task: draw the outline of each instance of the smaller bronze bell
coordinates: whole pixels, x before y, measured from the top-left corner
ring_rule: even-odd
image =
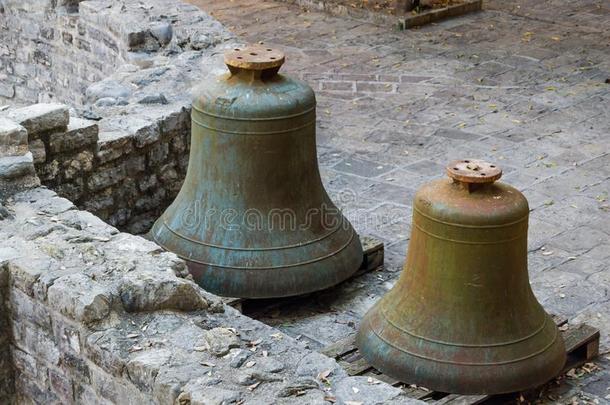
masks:
[[[493,164],[475,160],[454,161],[446,168],[449,177],[426,184],[416,194],[413,206],[412,232],[406,263],[397,284],[364,316],[356,342],[365,359],[381,371],[404,382],[420,385],[437,391],[464,394],[494,394],[514,392],[541,385],[556,376],[563,368],[566,358],[564,343],[556,325],[535,298],[529,283],[527,265],[527,233],[529,208],[526,198],[515,188],[495,181],[501,177],[502,171]]]

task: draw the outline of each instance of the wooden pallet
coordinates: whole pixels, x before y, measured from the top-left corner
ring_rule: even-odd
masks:
[[[376,269],[383,265],[384,259],[384,246],[383,242],[373,237],[367,236],[360,237],[363,249],[363,261],[359,269],[349,280],[353,279]],[[237,309],[241,312],[246,301],[255,301],[241,298],[222,297],[221,300],[227,305],[229,305]],[[275,305],[282,305],[292,299],[301,299],[305,296],[300,296],[296,297],[292,297],[272,300],[265,300],[269,304],[265,305],[268,309]],[[262,300],[255,300],[261,302]]]
[[[321,353],[334,358],[338,361],[350,376],[369,376],[397,387],[401,387],[409,397],[426,401],[434,404],[465,405],[514,402],[515,398],[522,396],[526,398],[535,398],[544,387],[526,392],[506,395],[460,395],[443,393],[429,390],[396,380],[380,372],[366,362],[355,345],[355,334],[321,349]],[[600,335],[599,330],[585,324],[569,325],[567,319],[556,316],[552,317],[559,327],[566,345],[567,359],[566,365],[560,375],[593,359],[599,354],[599,343]]]

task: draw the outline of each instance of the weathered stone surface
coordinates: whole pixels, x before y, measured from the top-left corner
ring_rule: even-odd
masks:
[[[15,95],[15,85],[13,84],[2,81],[1,83],[0,81],[0,97],[2,97],[10,99],[14,97]]]
[[[128,274],[124,277],[119,292],[123,306],[127,312],[153,311],[157,310],[170,309],[184,311],[193,311],[207,308],[208,304],[206,300],[199,292],[199,288],[192,282],[184,279],[176,278],[173,272],[140,272],[136,274]]]
[[[72,117],[66,131],[58,132],[49,135],[49,153],[59,153],[72,150],[75,150],[87,147],[95,148],[98,138],[98,127],[95,122],[74,117]]]
[[[86,95],[87,99],[90,103],[94,103],[99,100],[104,99],[128,99],[131,95],[133,90],[127,86],[114,80],[103,80],[89,86],[86,91]]]
[[[343,379],[337,383],[337,387],[335,391],[336,397],[339,403],[358,402],[365,404],[386,404],[395,401],[402,404],[417,403],[421,401],[412,400],[408,399],[400,388],[390,386],[386,384],[372,383],[368,382],[368,377],[348,377]]]
[[[59,278],[48,290],[48,301],[50,306],[61,313],[77,321],[88,323],[102,320],[109,315],[112,302],[112,296],[110,292],[101,285],[83,274],[75,274]]]
[[[26,320],[46,331],[50,333],[51,331],[51,316],[48,310],[42,305],[34,300],[24,293],[17,289],[12,289],[9,296],[11,301],[14,319],[15,321]]]
[[[126,368],[130,380],[137,386],[146,391],[151,391],[160,368],[170,360],[171,356],[171,352],[166,349],[153,349],[138,353],[128,361]]]
[[[28,138],[26,129],[22,126],[11,120],[0,117],[0,157],[7,156],[22,155],[26,153],[28,149]]]
[[[67,180],[77,179],[81,179],[89,174],[93,168],[94,156],[92,152],[87,150],[78,153],[72,156],[71,160],[66,160],[62,165],[64,178]],[[78,183],[82,189],[82,183]]]
[[[297,375],[302,376],[307,376],[316,378],[320,373],[326,372],[335,373],[337,369],[336,363],[334,360],[322,355],[318,353],[310,353],[305,356],[298,362],[296,371]]]
[[[34,285],[38,280],[42,274],[46,273],[54,263],[52,258],[41,252],[35,252],[29,251],[27,257],[24,257],[24,252],[27,252],[28,246],[24,244],[19,244],[15,247],[19,250],[12,252],[16,255],[10,259],[9,267],[11,272],[12,280],[13,285],[30,296],[34,296]],[[6,251],[10,249],[5,249],[4,253],[12,253]]]
[[[283,363],[277,359],[272,357],[262,357],[257,360],[255,365],[256,369],[261,371],[265,373],[279,373],[284,370],[285,367]]]
[[[33,160],[34,164],[40,164],[46,162],[46,150],[43,141],[39,139],[35,139],[35,140],[29,143],[29,149],[33,156]]]
[[[314,390],[320,388],[320,384],[313,378],[308,377],[304,377],[294,381],[286,382],[277,394],[277,396],[281,398],[284,397],[301,396],[305,392],[309,390]]]
[[[0,179],[11,180],[15,180],[24,177],[35,175],[33,156],[31,152],[27,152],[26,154],[19,156],[8,156],[0,157]]]
[[[34,139],[39,133],[54,130],[61,130],[67,127],[69,120],[69,111],[67,105],[57,104],[36,104],[31,106],[21,108],[9,111],[7,116],[14,121],[25,127],[28,132],[30,139]]]
[[[165,46],[171,41],[173,34],[172,25],[167,22],[153,22],[150,26],[150,32],[153,37],[158,41],[161,46]]]
[[[242,395],[241,393],[230,390],[220,387],[210,385],[207,379],[203,378],[202,379],[196,380],[186,385],[183,390],[178,399],[179,404],[180,403],[186,402],[192,405],[222,405],[236,403],[241,399]]]
[[[232,355],[230,366],[233,368],[239,368],[251,357],[253,353],[251,352],[252,351],[239,349],[230,355]]]
[[[139,100],[138,101],[139,104],[168,104],[168,100],[166,98],[162,93],[157,93],[159,94],[153,94],[147,95],[143,97]]]
[[[239,348],[241,345],[241,341],[234,331],[226,328],[214,328],[208,331],[204,331],[200,339],[195,344],[194,349],[200,351],[207,351],[218,357],[224,356],[229,353],[230,349],[235,348]]]
[[[281,376],[275,374],[258,371],[248,370],[239,370],[234,376],[234,380],[236,384],[244,386],[251,386],[257,383],[272,382],[276,382],[284,380]]]

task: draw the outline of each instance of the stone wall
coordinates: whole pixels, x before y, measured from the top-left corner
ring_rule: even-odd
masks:
[[[0,372],[4,382],[0,387],[0,400],[4,404],[14,389],[16,403],[115,404],[216,404],[237,402],[287,404],[298,402],[311,404],[360,402],[370,404],[395,404],[420,403],[405,398],[401,390],[366,377],[351,377],[332,359],[310,350],[306,343],[291,338],[222,304],[218,298],[206,293],[190,280],[184,262],[151,242],[119,231],[88,212],[77,210],[71,202],[44,188],[34,188],[3,199],[0,222],[0,286],[4,336],[0,336]]]
[[[27,138],[31,152],[28,156],[33,160],[37,174],[44,185],[53,189],[79,206],[103,218],[112,224],[135,233],[146,232],[152,223],[172,201],[180,187],[188,161],[189,123],[187,111],[181,111],[163,120],[158,137],[145,144],[134,137],[121,138],[121,142],[100,140],[98,122],[70,116],[67,106],[58,104],[38,104],[31,106],[7,111],[3,120],[7,131],[11,128],[19,129],[21,136]]]
[[[126,45],[124,40],[113,32],[95,17],[95,10],[90,5],[96,2],[86,2],[83,12],[79,13],[79,1],[35,0],[3,0],[0,4],[0,97],[18,100],[22,102],[34,102],[53,99],[59,99],[75,103],[82,103],[85,88],[91,83],[95,82],[112,73],[125,59]]]
[[[0,113],[15,125],[21,124],[28,132],[27,138],[32,155],[20,155],[5,164],[14,167],[34,160],[37,173],[43,184],[114,225],[133,233],[144,233],[175,197],[185,176],[190,140],[190,89],[208,74],[215,74],[222,66],[221,55],[224,48],[233,45],[233,36],[215,20],[195,7],[176,1],[151,0],[145,4],[135,0],[41,1],[36,0],[16,1],[1,0],[0,55],[4,55],[0,67],[1,82],[15,88],[14,102],[22,103],[36,99],[59,99],[73,106],[46,104],[17,109],[13,107]],[[49,64],[40,64],[31,56],[41,48],[47,51]],[[76,46],[90,36],[90,54]],[[89,66],[97,66],[92,60],[103,61],[98,73],[90,75]],[[63,65],[64,58],[87,74],[83,74]],[[73,41],[65,44],[60,39],[70,34]],[[9,73],[16,69],[24,71],[25,76]],[[45,43],[39,35],[49,36]],[[33,86],[29,97],[27,87]]]
[[[196,8],[176,0],[155,0],[144,2],[129,0],[0,0],[0,101],[26,104],[40,102],[59,101],[79,106],[86,102],[86,90],[88,86],[109,76],[126,63],[142,67],[151,66],[153,58],[160,54],[170,57],[187,49],[201,49],[208,47],[222,29],[221,25]]]

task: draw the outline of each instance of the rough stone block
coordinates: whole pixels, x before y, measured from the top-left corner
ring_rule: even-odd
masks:
[[[13,323],[13,337],[15,345],[20,349],[28,353],[37,359],[41,360],[51,365],[58,365],[60,356],[58,345],[54,340],[54,336],[47,333],[35,325],[23,320],[18,323]]]
[[[138,236],[131,235],[126,233],[121,233],[112,239],[107,246],[108,249],[122,255],[148,255],[152,254],[156,255],[163,252],[163,249],[155,243]],[[173,257],[177,257],[174,254]]]
[[[36,139],[29,143],[29,149],[33,156],[34,164],[43,164],[46,160],[46,153],[45,146],[42,140]]]
[[[183,311],[190,311],[204,309],[208,307],[207,301],[199,292],[199,287],[190,281],[176,277],[172,272],[161,272],[143,271],[129,273],[123,279],[119,292],[123,306],[127,312],[154,311],[154,310],[171,309]]]
[[[122,377],[118,378],[107,374],[95,367],[91,369],[91,385],[99,396],[108,401],[100,401],[104,404],[110,403],[115,404],[135,405],[148,403],[140,391],[138,390],[131,384]]]
[[[131,96],[132,90],[131,88],[114,80],[104,80],[90,85],[86,90],[86,96],[89,103],[94,103],[98,100],[105,98],[122,99],[127,99]]]
[[[170,184],[174,183],[178,182],[177,181],[180,177],[174,166],[170,164],[169,164],[162,166],[159,171],[159,178],[161,182],[165,184],[170,183]]]
[[[153,146],[151,150],[148,153],[148,167],[154,170],[157,166],[166,161],[169,153],[169,145],[166,143],[160,143]]]
[[[21,320],[26,319],[36,325],[48,332],[51,332],[51,317],[49,312],[42,304],[31,299],[28,295],[17,289],[12,289],[9,291],[12,312],[12,316],[15,322],[19,322]]]
[[[90,369],[88,365],[86,360],[78,355],[71,353],[60,353],[60,361],[61,369],[68,374],[79,380],[84,382],[90,385]]]
[[[150,123],[152,124],[145,125],[136,130],[134,138],[135,140],[135,145],[140,148],[158,141],[161,135],[160,129],[158,123]]]
[[[0,157],[0,180],[16,180],[21,178],[35,175],[34,162],[32,153],[28,152],[21,156],[10,156]]]
[[[97,143],[98,139],[98,125],[93,121],[72,117],[66,131],[53,133],[49,137],[49,153],[57,153],[91,147],[93,149]]]
[[[220,387],[221,386],[205,386],[201,384],[188,384],[177,401],[187,401],[192,405],[224,404],[237,403],[240,401],[242,394],[239,392]]]
[[[28,138],[26,129],[22,126],[11,120],[0,117],[0,157],[5,156],[24,155],[28,150]]]
[[[99,168],[87,181],[88,188],[92,191],[98,191],[105,188],[116,184],[127,177],[127,173],[124,165],[110,165],[103,168]]]
[[[31,207],[38,212],[52,215],[56,215],[75,208],[74,204],[67,199],[59,197],[55,192],[45,188],[37,188],[18,194],[20,195],[15,196],[15,200],[25,204],[30,204]]]
[[[102,193],[95,194],[95,198],[91,199],[86,199],[83,204],[82,208],[95,214],[100,215],[112,209],[115,203],[114,198],[107,194],[111,194],[111,190],[106,190]]]
[[[132,177],[136,173],[144,172],[146,169],[146,159],[143,155],[141,156],[133,156],[126,160],[125,160],[123,164],[127,173]]]
[[[142,191],[144,192],[155,188],[158,184],[157,176],[154,174],[150,175],[152,176],[145,177],[138,182],[138,188]]]
[[[71,210],[63,213],[58,216],[62,224],[74,229],[92,233],[99,237],[110,238],[111,236],[120,233],[117,229],[109,225],[98,217],[86,211],[76,210]]]
[[[75,390],[74,397],[75,401],[79,404],[98,405],[111,405],[111,402],[99,397],[93,388],[88,385],[81,384],[75,386]]]
[[[10,99],[14,97],[15,95],[15,85],[11,83],[8,83],[4,81],[0,81],[0,97],[8,98]]]
[[[400,399],[405,402],[399,402],[406,404],[412,403],[415,404],[420,403],[420,401],[407,398],[401,389],[387,384],[372,384],[368,383],[368,377],[359,376],[357,377],[347,377],[338,382],[335,391],[335,395],[339,403],[361,402],[362,403],[379,405],[388,403],[390,401]]]
[[[18,371],[27,375],[34,378],[37,376],[38,370],[35,358],[29,354],[17,348],[13,348],[12,351],[13,364]]]
[[[158,41],[161,46],[165,46],[171,41],[173,33],[172,26],[170,23],[166,22],[158,21],[160,22],[152,22],[149,27],[151,35]]]
[[[64,178],[68,180],[78,178],[82,178],[86,173],[90,172],[93,168],[93,164],[94,156],[92,152],[88,151],[83,151],[75,155],[70,158],[66,158],[62,165],[64,172]]]
[[[203,331],[201,339],[195,343],[194,349],[198,351],[207,351],[215,356],[219,357],[227,355],[231,349],[238,348],[241,346],[241,341],[234,331],[226,328],[215,328],[205,331]]]
[[[150,195],[145,195],[137,200],[135,206],[136,212],[156,211],[158,208],[163,206],[163,202],[166,197],[166,191],[162,188],[158,188]]]
[[[56,184],[60,171],[60,164],[58,160],[54,159],[52,161],[38,165],[37,169],[37,173],[39,177],[44,184]]]
[[[138,101],[139,104],[151,105],[154,104],[159,104],[163,105],[168,104],[168,100],[167,99],[163,93],[157,93],[153,94],[149,94],[144,96],[140,99]]]
[[[337,363],[332,359],[321,354],[313,352],[303,357],[297,364],[296,375],[301,376],[316,377],[320,373],[329,370],[334,374],[336,374],[338,367]]]
[[[100,284],[83,274],[72,274],[58,279],[48,290],[48,300],[49,306],[72,319],[82,322],[87,323],[98,321],[107,317],[110,312],[112,300],[112,295]]]
[[[56,403],[58,400],[57,396],[37,381],[33,379],[27,378],[18,378],[15,382],[16,387],[16,391],[23,396],[27,398],[37,398],[38,403],[42,403],[47,404]]]
[[[85,354],[91,361],[106,372],[117,377],[122,377],[126,362],[126,357],[131,347],[133,347],[133,343],[124,338],[124,334],[114,329],[107,329],[102,331],[92,333],[85,339]],[[96,380],[100,380],[99,385],[107,385],[106,380],[111,378],[104,373],[100,373],[96,368],[90,368],[91,374],[92,384],[96,386]],[[108,398],[113,399],[111,396],[103,395]]]
[[[22,249],[27,249],[20,252],[20,256],[13,259],[9,262],[10,276],[11,284],[25,293],[30,296],[34,297],[34,286],[41,275],[49,271],[53,262],[51,258],[38,252],[30,252],[31,254],[26,257],[22,256],[24,252],[27,251],[28,247],[22,247]]]
[[[71,352],[77,354],[81,354],[80,334],[78,330],[61,319],[55,317],[53,324],[54,334],[62,352]]]
[[[41,133],[54,130],[65,130],[69,122],[69,112],[67,106],[60,104],[41,104],[43,103],[13,110],[8,113],[8,117],[25,127],[31,140]]]
[[[57,397],[65,402],[71,403],[73,399],[73,383],[69,379],[62,375],[50,369],[49,370],[49,383],[50,387],[53,392]]]
[[[100,164],[104,164],[108,162],[116,159],[130,152],[133,148],[133,138],[124,132],[114,131],[104,131],[99,134],[100,141],[98,145],[97,157]]]
[[[171,360],[161,367],[158,372],[154,383],[153,395],[158,402],[165,404],[174,404],[176,399],[180,395],[182,387],[189,382],[201,377],[206,376],[212,368],[201,364],[201,357],[193,354],[174,349]]]
[[[129,378],[135,385],[144,390],[149,392],[152,391],[155,380],[161,367],[169,361],[172,355],[171,351],[164,349],[153,349],[137,353],[127,364],[126,368]]]
[[[181,155],[185,154],[188,150],[187,139],[186,135],[182,134],[183,133],[177,132],[171,139],[171,144],[172,152],[180,156]]]

